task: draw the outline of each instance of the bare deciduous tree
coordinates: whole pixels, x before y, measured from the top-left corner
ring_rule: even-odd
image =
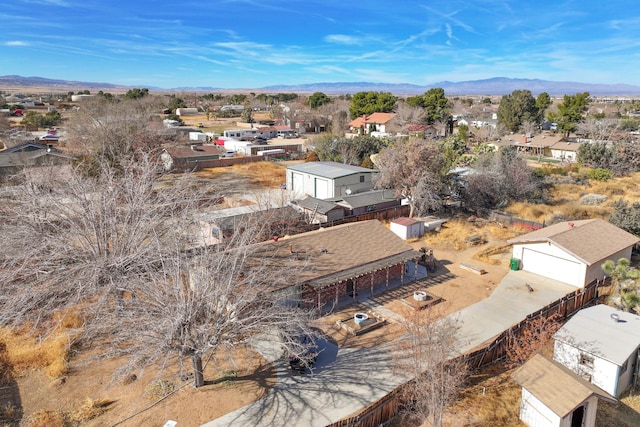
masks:
[[[130,157],[142,150],[148,153],[158,148],[163,140],[170,137],[162,127],[160,120],[152,120],[153,115],[162,109],[162,105],[159,100],[154,97],[146,97],[139,99],[116,102],[103,99],[99,97],[83,104],[72,121],[67,126],[68,130],[66,141],[67,147],[75,156],[92,159],[102,157],[116,165],[120,158],[124,156]],[[100,166],[87,162],[87,167],[99,168]]]
[[[611,137],[619,131],[621,126],[620,120],[611,118],[604,118],[600,119],[592,117],[587,117],[584,121],[577,124],[576,127],[576,131],[583,134],[588,137],[593,139],[596,141],[609,141]]]
[[[430,209],[437,209],[440,205],[440,196],[442,188],[442,181],[440,176],[444,160],[437,143],[434,141],[411,138],[407,140],[399,140],[393,145],[382,150],[375,160],[376,165],[380,171],[376,181],[376,188],[382,189],[386,188],[395,190],[396,195],[407,199],[410,206],[410,217],[424,213]]]
[[[398,358],[397,366],[403,374],[407,374],[413,379],[403,387],[405,409],[402,413],[408,421],[420,424],[426,421],[430,425],[436,427],[442,426],[442,417],[447,406],[455,400],[468,376],[468,368],[463,358],[457,357],[457,350],[459,346],[458,336],[459,326],[456,321],[448,317],[439,320],[435,308],[429,308],[411,316],[404,324],[407,334],[401,346],[401,352],[402,356]]]
[[[35,182],[26,177],[24,185],[17,187],[4,202],[0,266],[0,325],[15,326],[29,324],[37,328],[50,328],[54,312],[72,307],[84,313],[86,342],[103,343],[114,353],[129,354],[132,358],[128,367],[141,367],[172,355],[192,358],[196,387],[203,384],[202,357],[222,348],[231,349],[248,341],[257,334],[271,334],[273,341],[295,354],[303,351],[295,339],[296,333],[311,333],[306,326],[309,313],[297,308],[296,296],[291,294],[284,265],[278,266],[268,262],[269,254],[250,244],[256,236],[247,226],[221,248],[193,248],[198,226],[195,216],[202,200],[200,192],[188,185],[189,176],[175,178],[164,188],[158,187],[159,169],[147,154],[139,153],[134,159],[122,160],[116,165],[102,160],[99,173],[88,177],[75,169],[65,183],[46,180]]]
[[[192,363],[195,387],[205,385],[203,360],[209,355],[225,351],[233,358],[233,351],[258,339],[271,341],[292,354],[302,354],[306,349],[295,337],[301,334],[313,337],[316,333],[308,327],[312,312],[298,308],[289,280],[291,275],[287,265],[275,266],[262,246],[249,244],[250,234],[238,234],[224,247],[203,248],[198,255],[187,258],[179,252],[171,259],[164,259],[160,268],[146,276],[133,287],[129,297],[123,298],[120,304],[106,304],[100,324],[100,336],[111,336],[109,347],[115,353],[131,356],[124,372],[156,362],[165,363],[174,356],[190,359]]]

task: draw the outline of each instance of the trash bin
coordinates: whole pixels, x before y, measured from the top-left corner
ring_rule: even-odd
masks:
[[[510,269],[515,271],[519,270],[520,266],[520,260],[516,258],[511,258],[510,261]]]

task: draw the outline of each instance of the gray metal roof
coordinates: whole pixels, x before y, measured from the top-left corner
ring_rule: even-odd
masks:
[[[328,199],[328,200],[333,201],[341,205],[354,209],[362,207],[371,206],[382,203],[398,200],[394,195],[393,190],[373,190],[369,191],[345,196]]]
[[[554,334],[554,339],[620,366],[640,347],[640,317],[626,312],[602,304],[580,310],[561,328]],[[619,321],[615,321],[611,316],[613,314],[619,315]]]
[[[306,209],[311,210],[317,209],[320,214],[325,214],[335,209],[343,209],[335,203],[312,197],[309,196],[303,199],[296,201],[297,205]]]
[[[357,166],[343,164],[335,162],[306,162],[296,165],[291,165],[287,167],[287,169],[310,174],[326,178],[333,179],[356,174],[363,173],[377,173],[377,170],[370,169]]]

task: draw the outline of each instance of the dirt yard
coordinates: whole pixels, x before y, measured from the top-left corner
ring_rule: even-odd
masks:
[[[95,404],[113,402],[102,408],[105,413],[81,424],[92,426],[113,426],[163,425],[168,419],[178,421],[180,426],[195,426],[243,406],[262,396],[276,381],[274,369],[255,353],[245,350],[240,353],[235,366],[227,360],[212,361],[206,368],[205,380],[214,381],[224,372],[233,373],[234,377],[221,383],[207,385],[197,390],[181,378],[179,365],[173,364],[161,375],[157,369],[148,369],[129,382],[113,381],[112,374],[121,364],[122,360],[92,361],[86,356],[71,359],[69,374],[60,379],[50,379],[41,369],[22,372],[15,382],[13,390],[19,392],[21,408],[24,415],[22,425],[28,425],[27,421],[31,415],[45,411],[55,411],[43,415],[45,422],[37,425],[63,425],[52,422],[63,412],[68,418],[87,411],[88,398]],[[427,287],[428,292],[444,299],[436,308],[439,315],[445,315],[482,299],[489,295],[507,271],[509,253],[496,255],[497,265],[473,259],[484,247],[502,245],[503,241],[491,239],[487,243],[458,250],[447,244],[432,244],[437,262],[437,272],[432,275],[433,283]],[[394,320],[387,325],[357,338],[334,326],[337,319],[351,316],[362,307],[352,306],[336,314],[321,319],[318,323],[341,346],[370,347],[401,336],[404,332],[403,326]],[[380,305],[401,315],[407,315],[408,308],[397,300],[413,293],[415,285],[406,285],[401,291],[380,296]],[[178,390],[155,405],[159,390],[150,390],[158,380],[164,380],[169,387]],[[480,275],[461,269],[459,263],[467,263],[481,267],[487,274]],[[428,239],[410,243],[417,249],[437,241]],[[450,240],[444,228],[440,233]],[[477,232],[475,224],[468,232]],[[185,366],[185,373],[191,367]]]

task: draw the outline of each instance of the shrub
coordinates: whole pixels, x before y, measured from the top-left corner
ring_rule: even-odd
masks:
[[[172,381],[166,380],[157,380],[150,383],[145,389],[145,393],[149,399],[154,401],[162,398],[172,393],[175,389],[175,385]]]
[[[89,420],[98,416],[102,414],[107,411],[109,406],[115,401],[107,399],[100,399],[94,400],[87,397],[78,408],[71,414],[70,418],[74,421],[79,423],[85,421]]]
[[[611,171],[607,169],[601,168],[597,168],[589,171],[588,175],[590,179],[596,180],[599,181],[607,181],[613,177],[613,175]]]
[[[67,418],[66,414],[64,412],[57,410],[41,410],[29,416],[28,423],[28,427],[66,427],[71,424]]]

